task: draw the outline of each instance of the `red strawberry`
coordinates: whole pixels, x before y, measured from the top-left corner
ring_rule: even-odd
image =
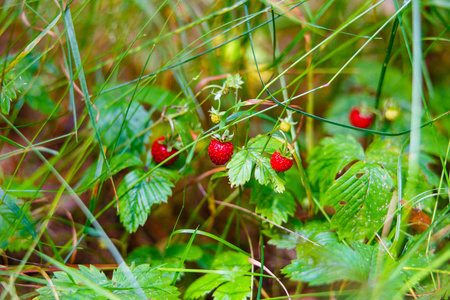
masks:
[[[152,156],[156,163],[160,163],[177,152],[178,150],[172,147],[171,151],[168,151],[168,147],[167,143],[164,142],[165,138],[166,137],[162,136],[155,141],[153,142],[151,150]],[[172,164],[178,159],[178,155],[165,162],[164,166],[165,165],[169,165]]]
[[[232,143],[230,142],[222,142],[216,139],[212,139],[210,144],[208,148],[208,152],[211,160],[214,164],[218,165],[222,165],[228,162],[230,159],[233,153],[234,147]]]
[[[367,128],[373,123],[375,115],[366,108],[362,107],[353,107],[350,112],[349,117],[350,122],[353,126],[361,128]]]
[[[293,165],[293,159],[291,155],[288,156],[290,157],[283,156],[279,151],[275,151],[271,157],[270,162],[273,169],[278,172],[284,172],[290,169]]]

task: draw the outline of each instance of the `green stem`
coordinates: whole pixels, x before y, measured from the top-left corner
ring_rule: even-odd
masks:
[[[262,276],[264,272],[264,243],[263,236],[261,228],[261,223],[259,223],[260,240],[261,248],[261,262],[260,272]],[[259,283],[257,297],[256,299],[259,300],[261,297],[262,283],[263,277],[261,276],[259,280]]]
[[[391,55],[390,55],[392,50],[397,30],[399,23],[399,18],[401,14],[401,12],[398,17],[395,19],[391,32],[389,43],[387,48],[385,57],[381,71],[376,93],[375,100],[375,107],[376,109],[380,109],[380,98],[383,84],[388,63],[390,59]]]

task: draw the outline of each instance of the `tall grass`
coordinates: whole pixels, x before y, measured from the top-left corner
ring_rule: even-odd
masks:
[[[449,223],[448,189],[449,119],[447,46],[449,17],[447,4],[436,1],[269,1],[40,1],[4,1],[0,8],[0,77],[1,81],[0,166],[2,265],[0,269],[1,299],[59,298],[63,288],[82,287],[108,299],[122,299],[127,292],[135,299],[167,297],[150,293],[138,273],[139,263],[150,263],[150,268],[141,274],[157,274],[165,280],[151,292],[167,291],[173,297],[199,298],[213,291],[215,297],[240,289],[229,282],[249,283],[250,294],[241,293],[234,297],[258,299],[357,297],[388,299],[448,296]],[[299,281],[285,269],[305,245],[327,248],[307,227],[319,221],[322,234],[330,234],[331,214],[315,187],[309,167],[323,138],[340,134],[355,136],[365,149],[374,141],[391,141],[399,153],[394,159],[379,157],[396,168],[395,183],[398,199],[393,199],[382,235],[356,241],[374,249],[371,276],[364,282],[343,280],[338,276],[330,282]],[[272,200],[292,195],[293,207],[281,200],[272,216],[254,195],[256,178],[230,189],[228,169],[210,165],[206,149],[211,137],[227,129],[233,131],[236,150],[258,145],[261,154],[277,142],[288,141],[296,159],[296,173],[287,173],[285,195],[273,194]],[[155,199],[136,232],[123,225],[123,204],[134,191],[148,183],[156,186],[146,197]],[[172,168],[152,161],[149,151],[152,142],[175,128],[184,144],[177,149],[181,158]],[[368,130],[353,126],[347,121],[349,108],[365,102],[377,112],[376,124]],[[226,113],[217,126],[209,120],[208,109],[218,106],[214,96],[223,86],[228,74],[240,74],[245,84],[223,93],[220,106]],[[412,205],[431,216],[431,225],[419,232],[410,230],[409,216]],[[228,251],[247,258],[235,269],[213,260]],[[215,287],[190,293],[202,273],[220,283]],[[296,124],[284,136],[278,133],[278,124],[291,111]],[[98,281],[100,272],[83,270],[80,265],[93,265],[116,283],[110,286]],[[390,123],[383,115],[390,100],[401,115]],[[358,249],[350,238],[339,240],[339,249]],[[339,168],[336,181],[352,164]],[[69,280],[61,284],[61,270]],[[266,140],[251,140],[259,135],[267,136]],[[48,286],[48,295],[36,290]],[[116,282],[130,284],[121,290]],[[406,171],[403,162],[406,153],[408,164]]]

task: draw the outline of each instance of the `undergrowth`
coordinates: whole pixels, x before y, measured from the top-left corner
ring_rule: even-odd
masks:
[[[302,299],[448,299],[450,292],[449,150],[450,142],[448,50],[450,11],[445,1],[255,1],[20,1],[6,0],[0,3],[0,249],[0,299]]]

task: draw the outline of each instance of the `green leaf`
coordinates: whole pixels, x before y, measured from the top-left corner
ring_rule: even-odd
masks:
[[[218,172],[214,174],[211,176],[211,180],[213,180],[219,178],[227,177],[228,176],[228,172],[224,171],[219,171],[221,172]]]
[[[270,181],[271,175],[273,170],[270,165],[270,159],[261,156],[259,160],[257,159],[255,170],[255,177],[258,182],[262,185],[266,185],[270,183]]]
[[[438,157],[446,157],[447,150],[448,144],[448,135],[444,134],[450,130],[449,125],[445,128],[441,128],[441,130],[437,130],[432,126],[428,126],[421,129],[421,151],[425,152],[431,155]],[[440,99],[435,99],[437,106],[435,109],[444,113],[450,110],[447,103],[446,99],[448,99],[448,94]],[[449,118],[447,117],[442,119],[442,125],[446,120],[448,123]]]
[[[234,271],[243,271],[241,272],[249,271],[251,266],[250,262],[248,260],[248,256],[242,253],[229,251],[217,255],[212,265],[212,268],[221,270]]]
[[[136,266],[133,263],[129,268],[132,274],[126,273],[126,266],[123,262],[114,272],[111,280],[108,279],[104,273],[92,265],[88,268],[79,264],[79,270],[70,267],[70,276],[65,272],[54,272],[55,277],[52,281],[54,288],[61,299],[109,299],[98,294],[99,289],[103,291],[108,290],[112,292],[111,296],[117,295],[116,299],[141,300],[143,292],[147,298],[156,299],[178,299],[179,293],[176,287],[172,286],[170,279],[162,277],[162,272],[155,269],[151,269],[149,265],[145,264]],[[34,299],[40,300],[47,299],[55,299],[52,289],[48,286],[36,290],[41,295]],[[82,280],[90,281],[93,284],[87,285]],[[136,279],[137,284],[132,281],[131,278]]]
[[[110,165],[111,175],[114,175],[123,170],[130,167],[136,167],[144,165],[137,155],[128,152],[124,152],[116,155],[111,158]],[[90,168],[86,172],[82,179],[78,184],[85,189],[90,187],[98,181],[103,181],[109,178],[108,172],[104,166],[102,156],[99,159],[100,164],[92,164]],[[99,175],[98,175],[101,171],[103,166],[103,172]]]
[[[330,243],[336,243],[338,239],[335,233],[329,231],[330,229],[330,224],[325,221],[313,221],[309,222],[304,225],[300,220],[294,218],[290,218],[287,224],[288,228],[294,232],[310,240],[322,245]],[[271,238],[268,242],[269,244],[274,245],[278,248],[283,249],[295,249],[299,243],[304,243],[305,240],[291,233],[287,233],[286,231],[273,227],[270,231],[266,229],[265,234]]]
[[[169,246],[166,250],[164,254],[160,252],[158,248],[153,246],[142,246],[135,249],[129,254],[127,258],[127,262],[129,263],[133,262],[137,264],[148,263],[153,267],[163,266],[165,268],[180,268],[180,261],[184,254],[187,244],[174,244]],[[201,260],[203,253],[200,247],[195,245],[190,245],[188,254],[185,260],[188,261],[197,261]],[[172,281],[175,275],[175,272],[165,272],[161,275],[168,278]],[[181,271],[180,276],[184,275]],[[181,267],[184,268],[184,263]]]
[[[13,251],[18,251],[23,249],[27,249],[37,235],[34,224],[30,215],[29,206],[17,204],[17,200],[7,194],[0,187],[0,249],[3,249]]]
[[[29,106],[34,110],[40,111],[44,115],[50,114],[55,108],[56,104],[52,101],[52,97],[48,94],[47,89],[43,89],[42,86],[45,86],[48,82],[49,77],[59,76],[59,71],[51,60],[45,60],[45,63],[38,57],[42,54],[32,52],[23,58],[18,64],[15,69],[8,73],[7,76],[10,75],[10,80],[15,80],[10,82],[6,85],[21,95]],[[55,110],[60,112],[60,106]],[[36,74],[40,74],[42,76],[36,76]],[[18,76],[14,73],[21,74]],[[16,95],[11,99],[15,99]]]
[[[270,159],[266,157],[260,155],[260,152],[255,152],[251,154],[253,160],[256,164],[255,171],[255,177],[260,184],[264,185],[271,184],[271,188],[278,193],[283,193],[285,189],[285,181],[283,177],[283,173],[279,173],[274,170],[273,169],[270,164]]]
[[[215,300],[244,300],[251,296],[251,288],[250,290],[251,282],[251,277],[247,276],[236,276],[233,280],[221,285],[214,291],[213,296]]]
[[[270,163],[270,159],[261,154],[262,148],[256,147],[258,148],[249,148],[249,150],[242,150],[234,154],[227,166],[229,179],[232,187],[243,185],[250,180],[254,163],[255,165],[255,177],[260,184],[264,185],[271,184],[271,186],[276,192],[281,193],[285,190],[283,175],[278,173],[271,168]]]
[[[16,98],[16,94],[13,88],[11,87],[7,87],[3,86],[0,95],[0,106],[2,114],[9,114],[10,108],[10,102],[14,99]]]
[[[99,97],[95,103],[100,113],[100,117],[97,123],[98,131],[102,138],[102,143],[107,147],[112,147],[117,139],[117,145],[127,144],[127,149],[133,153],[139,154],[144,151],[144,145],[148,140],[148,132],[138,137],[136,137],[139,133],[143,132],[149,123],[150,115],[136,99],[131,103],[124,98],[116,98],[119,96],[115,93],[108,93]],[[121,128],[126,113],[126,118],[123,128]],[[128,112],[127,111],[127,106],[130,106]]]
[[[365,156],[366,162],[371,163],[376,163],[382,166],[389,172],[392,178],[397,178],[397,171],[398,161],[400,153],[400,148],[394,144],[394,140],[390,139],[383,140],[377,139],[373,142],[372,142],[366,150]],[[407,158],[406,155],[402,155],[402,162],[405,163]]]
[[[171,245],[167,248],[165,252],[165,256],[168,257],[182,258],[186,249],[187,246],[188,248],[188,244],[181,243],[183,244],[175,244]],[[189,248],[188,255],[187,253],[186,261],[196,261],[202,258],[202,251],[200,247],[195,245],[190,245]]]
[[[289,265],[282,270],[283,273],[295,280],[307,282],[311,285],[319,285],[331,283],[337,281],[347,280],[357,282],[366,282],[369,278],[373,262],[376,261],[375,247],[358,243],[352,244],[355,250],[351,247],[338,242],[336,238],[330,239],[321,246],[317,246],[311,243],[300,243],[297,248],[297,258]]]
[[[171,91],[167,90],[163,88],[157,87],[151,86],[153,87],[144,87],[143,89],[139,88],[140,93],[137,93],[136,97],[142,98],[144,103],[150,104],[151,106],[156,108],[160,110],[166,105],[171,104],[177,95]],[[118,90],[124,90],[129,87],[126,87]]]
[[[180,268],[180,259],[169,255],[164,256],[160,252],[158,248],[151,246],[142,246],[137,248],[130,253],[127,259],[129,263],[133,262],[137,264],[149,263],[151,267],[157,267],[162,266],[165,268]],[[172,282],[176,272],[163,272],[160,276],[167,278]],[[183,275],[182,273],[179,275]]]
[[[117,188],[117,192],[120,199],[119,210],[119,215],[121,221],[129,232],[133,232],[137,230],[138,226],[145,223],[150,212],[151,206],[163,202],[167,202],[168,196],[171,196],[172,192],[171,189],[175,185],[161,172],[155,171],[145,180],[137,182],[143,175],[145,171],[138,169],[128,173]]]
[[[8,188],[8,195],[12,198],[16,197],[19,198],[28,198],[32,197],[39,198],[45,197],[44,193],[39,189],[39,187],[34,184],[33,179],[29,178],[20,178],[17,176],[13,176],[5,175],[3,179],[3,183],[7,183],[9,187]]]
[[[227,165],[229,179],[231,184],[231,187],[235,187],[244,185],[251,177],[253,162],[251,158],[250,154],[248,150],[242,150],[233,155],[230,161]]]
[[[215,274],[207,274],[195,280],[187,289],[185,295],[185,299],[196,299],[205,295],[216,289],[216,290],[213,294],[214,299],[225,299],[238,300],[245,299],[250,295],[251,289],[251,281],[250,277],[235,273]],[[211,267],[217,270],[243,272],[247,272],[250,270],[251,266],[247,256],[241,253],[229,251],[216,255]]]
[[[149,265],[145,264],[136,266],[133,263],[130,267],[133,277],[135,278],[147,297],[153,299],[159,299],[163,300],[168,299],[177,299],[180,294],[175,286],[172,286],[169,278],[162,276],[162,271],[151,269]],[[117,289],[113,292],[125,299],[142,299],[125,271],[125,264],[121,264],[118,269],[113,273],[112,284]]]
[[[358,162],[351,167],[348,171],[333,184],[326,194],[325,205],[333,206],[336,210],[336,214],[332,218],[332,228],[336,229],[340,238],[362,239],[365,237],[371,238],[383,223],[387,212],[390,199],[391,199],[394,186],[394,182],[389,173],[383,168],[377,164],[370,163]]]
[[[298,168],[291,168],[291,169],[283,174],[284,176],[282,177],[285,182],[284,184],[287,190],[288,191],[293,195],[295,199],[301,203],[303,202],[301,201],[308,201],[306,191],[300,179],[302,175],[301,174]]]
[[[418,285],[421,282],[416,279],[414,280],[414,276],[417,271],[418,270],[411,270],[407,268],[414,268],[425,269],[430,267],[430,262],[436,257],[432,253],[426,254],[425,249],[420,249],[414,253],[414,255],[409,258],[405,263],[405,267],[402,272],[403,276],[407,280],[414,286]],[[406,245],[409,246],[411,245]]]
[[[153,261],[161,261],[163,260],[163,256],[160,252],[158,248],[154,246],[142,246],[137,248],[130,252],[127,258],[127,262],[129,263],[134,262],[135,264],[150,263],[152,266],[156,266],[160,264],[156,263],[153,263]]]
[[[190,132],[189,119],[192,117],[185,115],[182,116],[177,118],[173,120],[175,128],[181,139],[183,145],[188,145],[192,143],[194,141],[192,136]]]
[[[112,157],[110,165],[111,174],[114,175],[126,168],[132,167],[143,166],[142,162],[139,157],[135,155],[130,153],[125,152],[120,154],[119,154]],[[104,178],[105,179],[109,176],[106,174]]]
[[[255,153],[257,152],[261,153],[263,150],[268,153],[272,154],[274,152],[280,149],[283,143],[277,139],[267,136],[257,135],[257,136],[253,138],[248,141],[248,149]]]
[[[52,280],[53,286],[60,299],[107,299],[104,295],[105,292],[108,293],[107,289],[112,286],[111,282],[107,278],[104,273],[93,266],[87,267],[80,265],[78,270],[74,268],[67,267],[67,271],[71,274],[61,271],[55,272]],[[54,294],[50,286],[45,286],[36,290],[41,295],[34,299],[40,300],[55,299]],[[103,296],[100,296],[99,291],[102,291]]]
[[[188,288],[185,293],[184,299],[196,299],[201,297],[209,293],[228,280],[220,274],[206,274],[193,282]]]
[[[437,176],[435,172],[431,169],[430,165],[435,164],[436,164],[436,160],[432,157],[422,152],[419,155],[419,166],[421,171],[427,182],[429,187],[438,187],[440,181],[439,176]]]
[[[403,169],[404,173],[404,178],[407,178],[403,194],[403,198],[408,200],[416,198],[418,195],[429,191],[430,189],[438,187],[440,183],[440,179],[432,169],[431,166],[434,164],[438,164],[434,158],[430,156],[425,153],[421,152],[419,155],[419,171],[413,175],[407,176],[406,171],[407,173],[408,168],[405,162]],[[434,198],[424,198],[421,202],[424,206],[430,208],[428,209],[433,210],[434,202]],[[447,186],[444,180],[442,188]]]
[[[81,274],[93,282],[94,282],[100,285],[105,286],[109,280],[108,279],[105,274],[94,266],[91,265],[89,269],[88,267],[81,265],[79,265],[79,270]],[[67,273],[62,273],[65,274]]]
[[[293,196],[288,192],[280,194],[276,193],[271,187],[263,186],[255,184],[251,194],[250,203],[256,204],[255,212],[275,223],[280,224],[287,221],[289,216],[293,216],[296,209],[296,202]]]
[[[310,164],[307,170],[312,186],[317,190],[322,197],[334,181],[335,175],[347,165],[353,161],[358,160],[364,160],[364,151],[360,144],[351,136],[346,136],[338,135],[332,138],[326,138],[321,141],[320,146],[316,147],[308,160]]]

